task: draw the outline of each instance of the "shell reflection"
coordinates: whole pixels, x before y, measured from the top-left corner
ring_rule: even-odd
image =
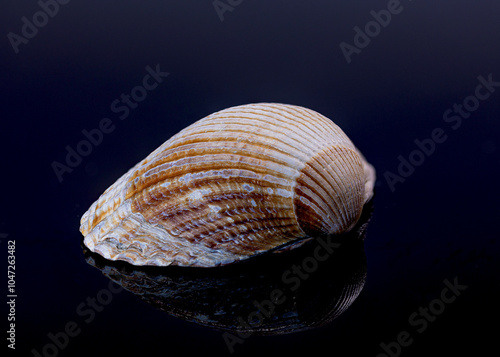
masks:
[[[285,334],[315,328],[329,323],[345,311],[361,293],[366,277],[366,261],[363,246],[363,241],[371,210],[370,204],[365,209],[357,226],[350,232],[340,236],[318,238],[300,247],[281,254],[267,253],[239,264],[211,269],[168,267],[139,267],[121,262],[112,262],[85,249],[86,259],[89,264],[101,270],[104,275],[153,306],[176,317],[205,326],[240,334],[245,333],[263,335]]]

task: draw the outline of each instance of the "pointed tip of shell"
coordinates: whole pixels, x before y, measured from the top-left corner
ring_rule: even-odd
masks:
[[[367,202],[373,197],[374,193],[374,189],[376,178],[376,171],[373,165],[369,164],[365,159],[364,163],[365,183],[365,197],[364,199],[365,203]]]

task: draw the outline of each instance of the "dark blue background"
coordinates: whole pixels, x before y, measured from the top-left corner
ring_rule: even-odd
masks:
[[[69,320],[78,322],[83,328],[59,356],[118,355],[229,354],[220,333],[175,318],[158,311],[127,292],[119,293],[91,324],[83,325],[76,306],[106,287],[109,280],[85,262],[80,244],[79,219],[89,206],[114,180],[179,130],[212,112],[234,105],[265,101],[301,105],[319,112],[335,121],[350,137],[378,171],[373,216],[365,242],[369,278],[358,300],[332,324],[313,331],[274,337],[253,337],[237,348],[236,355],[275,354],[314,355],[326,352],[336,356],[375,356],[381,352],[380,343],[394,340],[400,331],[409,329],[408,316],[440,295],[446,278],[469,286],[466,291],[402,352],[402,356],[441,356],[458,352],[482,355],[498,336],[499,267],[498,182],[500,171],[500,86],[455,130],[442,119],[445,111],[474,93],[480,75],[500,81],[500,5],[494,1],[401,1],[402,11],[348,63],[339,46],[342,41],[353,45],[354,26],[364,27],[372,18],[369,11],[386,9],[388,1],[244,1],[220,20],[211,1],[70,1],[16,53],[6,36],[11,32],[21,35],[23,15],[30,19],[40,8],[36,2],[3,1],[0,7],[0,94],[2,191],[0,233],[9,234],[0,244],[5,263],[8,238],[16,240],[17,352],[25,356],[33,348],[40,350],[49,341],[47,334],[61,331]],[[74,148],[84,138],[81,131],[96,128],[102,118],[110,118],[117,127],[60,183],[50,165],[55,161],[64,163],[67,145]],[[393,193],[383,176],[387,171],[397,174],[399,154],[406,158],[416,147],[413,140],[429,138],[434,128],[444,128],[447,138]],[[109,109],[112,102],[142,82],[146,66],[157,66],[171,74],[123,121]]]

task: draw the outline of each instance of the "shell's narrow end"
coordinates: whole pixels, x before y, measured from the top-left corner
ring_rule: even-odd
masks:
[[[358,153],[362,161],[365,181],[364,196],[364,204],[371,200],[374,194],[374,189],[376,178],[376,171],[373,165],[370,164],[365,158],[358,150]]]
[[[367,164],[365,167],[365,198],[364,202],[365,204],[371,200],[373,198],[374,194],[374,187],[376,179],[376,172],[374,168],[371,164]]]

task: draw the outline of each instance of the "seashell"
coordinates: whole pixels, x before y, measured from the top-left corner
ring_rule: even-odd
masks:
[[[100,270],[105,276],[157,309],[177,318],[210,328],[235,334],[240,333],[256,335],[279,335],[314,329],[329,324],[348,309],[358,297],[364,287],[367,268],[363,240],[371,213],[369,204],[357,224],[349,233],[331,238],[338,248],[316,265],[311,265],[311,258],[317,256],[318,247],[324,252],[319,239],[297,249],[281,254],[268,254],[241,264],[234,264],[214,269],[178,268],[139,267],[124,263],[107,260],[84,248],[85,258],[88,264]],[[296,274],[297,267],[302,267],[303,272],[307,271],[306,277]],[[280,296],[279,300],[273,300],[273,296]]]
[[[266,103],[232,107],[212,114],[187,127],[169,139],[110,186],[82,217],[80,229],[84,237],[84,244],[92,251],[112,260],[123,260],[135,265],[172,265],[210,267],[232,263],[269,251],[280,251],[297,247],[313,237],[328,234],[337,234],[349,231],[358,221],[364,205],[373,195],[375,171],[342,130],[329,119],[314,111],[299,106]]]

